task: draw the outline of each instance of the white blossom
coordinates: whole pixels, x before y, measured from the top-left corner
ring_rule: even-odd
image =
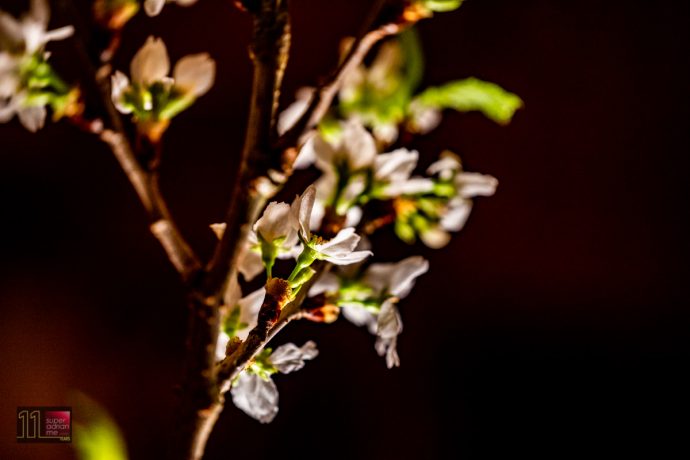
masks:
[[[5,48],[9,51],[30,55],[42,50],[46,43],[64,39],[72,35],[75,29],[71,26],[66,26],[48,31],[47,27],[50,19],[50,9],[47,0],[31,0],[29,12],[25,13],[19,20],[0,9],[0,48]]]
[[[432,190],[434,185],[433,181],[427,178],[417,177],[410,177],[417,164],[419,156],[418,152],[401,148],[388,153],[381,154],[376,157],[374,167],[374,178],[377,183],[384,184],[383,189],[381,193],[383,197],[393,197],[405,194],[413,194],[426,193]]]
[[[366,326],[371,333],[376,335],[377,339],[375,347],[380,356],[385,356],[388,369],[399,366],[399,358],[397,352],[397,337],[402,331],[402,321],[396,305],[399,300],[407,296],[414,286],[416,278],[428,271],[429,262],[420,256],[413,256],[396,263],[384,263],[372,264],[363,274],[360,282],[372,289],[374,296],[384,299],[377,314],[363,308],[355,302],[343,305],[342,310],[343,315],[350,321],[359,326]]]
[[[278,413],[279,394],[276,386],[270,376],[260,376],[250,368],[242,372],[232,387],[231,392],[233,403],[242,411],[262,423],[270,423]],[[301,369],[304,365],[304,361],[314,359],[318,354],[315,342],[309,341],[300,348],[291,343],[285,344],[273,351],[267,360],[278,372],[286,374]]]
[[[452,181],[455,188],[455,196],[450,199],[438,224],[421,233],[420,237],[425,244],[432,248],[442,248],[450,242],[450,232],[460,231],[464,226],[470,214],[473,205],[472,198],[479,196],[492,196],[495,192],[499,181],[493,176],[463,171],[460,159],[455,155],[449,152],[444,152],[440,159],[429,166],[426,172],[431,175],[437,175],[441,180]]]
[[[45,46],[49,41],[61,40],[73,34],[74,30],[72,26],[65,26],[48,32],[47,28],[50,16],[50,9],[46,0],[32,0],[30,10],[18,20],[0,9],[0,123],[10,121],[16,114],[23,126],[30,131],[34,132],[43,127],[47,112],[44,106],[27,105],[28,92],[21,84],[21,70],[24,63],[38,53],[42,53]]]
[[[160,83],[169,90],[173,89],[182,94],[182,97],[194,99],[206,93],[212,87],[215,77],[215,61],[206,53],[202,53],[185,56],[178,61],[174,68],[172,77],[168,76],[170,69],[170,62],[165,44],[161,39],[149,36],[146,42],[135,54],[130,65],[130,72],[132,83],[138,86],[139,90],[148,88],[155,83]],[[123,96],[129,91],[133,90],[132,85],[126,75],[121,72],[116,72],[111,78],[111,96],[116,107],[123,113],[130,113],[132,108],[126,106]],[[151,99],[145,99],[142,109],[148,111],[153,109]]]
[[[291,223],[305,243],[318,254],[318,258],[337,265],[345,265],[359,262],[372,255],[371,251],[354,251],[360,240],[360,236],[356,234],[354,228],[348,227],[339,231],[334,238],[325,241],[320,238],[313,238],[310,230],[311,216],[316,194],[316,188],[312,185],[307,188],[303,194],[295,199],[291,207]]]
[[[264,271],[264,267],[259,248],[258,238],[254,232],[250,231],[245,244],[241,249],[238,258],[237,266],[238,270],[243,276],[246,281],[250,281]],[[226,227],[226,223],[216,223],[210,225],[210,227],[219,240],[221,239],[225,231]]]

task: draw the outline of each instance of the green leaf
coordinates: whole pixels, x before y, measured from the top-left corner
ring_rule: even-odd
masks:
[[[451,82],[441,86],[429,88],[416,97],[414,103],[421,104],[422,106],[441,109],[448,108],[463,112],[474,111],[479,111],[492,120],[500,124],[506,124],[510,122],[516,110],[523,106],[523,101],[516,95],[505,90],[493,83],[487,82],[474,78],[469,78]]]
[[[75,414],[79,420],[74,423],[73,447],[75,448],[78,460],[127,460],[128,456],[124,439],[116,424],[104,408],[91,399],[79,392],[75,397]]]
[[[437,12],[447,12],[452,11],[460,7],[464,0],[422,0],[423,6],[432,11]]]

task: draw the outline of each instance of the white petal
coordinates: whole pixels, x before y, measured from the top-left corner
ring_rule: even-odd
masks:
[[[314,92],[314,88],[300,88],[297,92],[295,101],[280,113],[277,124],[278,135],[282,135],[295,125],[306,111],[309,106],[312,96]]]
[[[437,108],[421,105],[417,101],[413,101],[410,105],[410,129],[414,132],[422,134],[426,134],[438,126],[442,119],[442,112]]]
[[[372,251],[355,251],[345,255],[329,256],[325,257],[325,260],[335,265],[348,265],[358,263],[373,255]]]
[[[0,11],[0,37],[2,37],[13,45],[22,43],[24,39],[24,33],[22,28],[22,24],[9,14],[1,10]]]
[[[285,344],[279,347],[270,355],[269,360],[281,373],[285,374],[299,370],[306,365],[304,361],[313,359],[318,355],[318,351],[316,345],[313,341],[307,341],[302,347],[298,347],[292,343]]]
[[[331,144],[324,139],[322,135],[318,134],[311,139],[310,147],[313,151],[314,160],[317,167],[323,171],[332,170],[334,167],[334,161],[336,160],[337,152]]]
[[[386,364],[389,369],[400,366],[400,360],[397,351],[397,335],[396,337],[385,339],[387,338],[377,338],[375,345],[375,348],[380,357],[385,355],[386,360]]]
[[[174,69],[173,76],[176,87],[180,87],[197,97],[202,95],[209,91],[214,82],[216,69],[215,61],[211,59],[208,53],[200,53],[186,56],[179,60]]]
[[[316,162],[316,153],[314,149],[314,140],[319,134],[312,132],[304,136],[305,137],[303,145],[293,163],[292,167],[297,170],[305,169],[309,167]]]
[[[220,361],[224,359],[226,355],[226,351],[230,338],[228,334],[222,331],[219,334],[216,347],[216,361]]]
[[[330,240],[324,243],[315,245],[315,249],[322,254],[331,255],[345,254],[353,251],[361,238],[355,233],[355,229],[351,227],[346,228],[342,229]]]
[[[238,262],[238,270],[248,282],[252,280],[258,275],[264,271],[264,265],[260,254],[248,247],[240,256]]]
[[[119,112],[125,114],[129,113],[133,110],[126,106],[121,102],[125,91],[129,88],[130,83],[128,77],[123,73],[117,70],[111,77],[111,96],[113,103]]]
[[[146,86],[154,82],[159,81],[168,75],[170,68],[170,64],[165,44],[160,38],[156,38],[149,36],[144,46],[138,50],[131,62],[130,69],[132,80],[136,83],[146,85]]]
[[[371,334],[375,334],[378,326],[376,316],[372,313],[358,306],[343,306],[340,311],[346,319],[358,326],[366,326]]]
[[[399,298],[403,298],[407,296],[414,285],[415,279],[429,270],[429,262],[421,256],[411,256],[395,264],[394,269],[391,275],[390,282],[388,289],[389,293]]]
[[[37,22],[43,24],[45,28],[48,24],[50,16],[50,10],[49,5],[47,0],[31,0],[30,5],[30,17]]]
[[[389,153],[380,154],[375,158],[374,173],[376,179],[382,181],[398,181],[408,179],[417,164],[419,154],[416,150],[411,151],[402,147]]]
[[[144,0],[144,10],[148,16],[157,16],[162,10],[165,4],[166,0]]]
[[[368,168],[373,165],[377,152],[376,144],[372,135],[359,123],[352,121],[345,123],[339,148],[337,149],[339,155],[344,155],[351,171]]]
[[[236,336],[242,340],[245,340],[252,329],[256,327],[258,314],[265,297],[265,288],[263,287],[242,298],[237,303],[237,305],[240,309],[240,315],[239,322],[247,325],[236,332]]]
[[[458,189],[458,193],[461,197],[468,198],[476,196],[490,196],[494,194],[498,184],[498,180],[493,176],[476,173],[470,173],[464,172],[457,175],[455,179],[456,186]]]
[[[286,237],[290,229],[290,217],[291,207],[286,203],[279,203],[274,201],[269,204],[263,213],[261,217],[255,224],[253,229],[265,242],[272,243],[275,239]]]
[[[232,399],[235,406],[247,414],[262,423],[270,423],[275,417],[278,411],[278,401],[279,397],[277,388],[272,380],[264,380],[256,374],[248,374],[246,371],[241,373],[231,390]]]
[[[330,272],[327,272],[318,278],[318,279],[310,289],[308,295],[309,297],[313,297],[319,295],[323,293],[337,293],[340,287],[340,282],[338,276]]]
[[[290,225],[297,231],[299,231],[302,236],[305,240],[309,240],[311,237],[310,227],[311,221],[311,216],[316,197],[316,187],[312,184],[305,190],[301,196],[296,197],[291,206],[291,210],[289,216]]]
[[[346,218],[344,224],[347,227],[354,227],[359,224],[361,220],[363,215],[363,211],[361,207],[357,206],[353,206],[347,211]]]
[[[427,174],[432,175],[439,174],[442,179],[447,180],[451,178],[453,173],[462,169],[460,158],[451,152],[446,151],[441,155],[440,159],[430,165],[427,169]]]
[[[51,41],[56,41],[66,39],[74,34],[74,27],[70,25],[64,26],[47,32],[43,35],[43,39],[44,43]]]
[[[13,98],[8,101],[4,103],[0,98],[0,123],[6,122],[12,119],[17,111],[18,103],[17,98]]]
[[[31,132],[35,132],[44,126],[46,115],[46,108],[41,106],[39,107],[19,107],[17,110],[17,114],[22,125]]]
[[[428,193],[433,190],[434,184],[433,180],[426,178],[418,177],[414,177],[404,181],[396,182],[390,184],[384,188],[383,195],[387,197],[394,197],[402,195],[411,195]]]
[[[473,204],[471,200],[458,197],[457,199],[453,199],[449,204],[449,206],[446,212],[441,219],[440,224],[445,230],[455,232],[460,231],[464,226],[470,214]]]

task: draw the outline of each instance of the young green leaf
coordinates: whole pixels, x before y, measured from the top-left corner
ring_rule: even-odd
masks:
[[[516,95],[505,90],[496,84],[473,78],[468,78],[451,82],[441,86],[429,88],[417,96],[413,104],[418,104],[424,107],[439,109],[448,108],[463,112],[474,111],[479,111],[492,120],[500,124],[506,124],[510,122],[516,110],[523,106],[523,101]]]

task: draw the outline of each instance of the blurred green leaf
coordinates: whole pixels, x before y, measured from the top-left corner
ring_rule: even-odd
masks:
[[[423,106],[441,109],[448,108],[463,112],[474,111],[479,111],[492,120],[500,124],[506,124],[510,122],[516,110],[523,106],[523,101],[516,95],[505,90],[496,84],[473,78],[469,78],[451,82],[441,86],[429,88],[415,98],[415,102]]]
[[[461,6],[464,0],[422,0],[423,5],[428,9],[432,11],[439,12],[446,12],[454,10]]]
[[[82,460],[128,460],[125,441],[117,425],[104,408],[90,398],[78,392],[74,398],[74,411],[75,415],[73,445],[77,452],[77,459]]]

